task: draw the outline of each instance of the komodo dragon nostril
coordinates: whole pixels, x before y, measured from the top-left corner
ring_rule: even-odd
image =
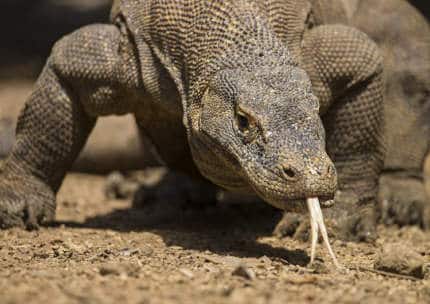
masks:
[[[280,170],[282,175],[286,180],[291,181],[295,181],[298,179],[299,175],[297,170],[293,167],[287,164],[283,164],[285,165],[281,165]]]

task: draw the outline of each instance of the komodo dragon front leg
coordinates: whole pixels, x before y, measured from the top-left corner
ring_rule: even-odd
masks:
[[[302,43],[302,54],[305,68],[311,79],[314,92],[320,100],[320,109],[326,131],[327,152],[335,163],[338,175],[338,189],[335,207],[327,210],[327,215],[334,223],[335,234],[341,238],[360,240],[371,240],[375,238],[375,199],[378,187],[378,177],[383,167],[384,145],[382,137],[383,125],[383,92],[382,59],[376,46],[366,35],[352,28],[339,25],[325,25],[314,28],[306,34]],[[281,222],[277,229],[287,229],[288,223]],[[284,216],[285,221],[291,220],[291,216]]]
[[[81,29],[64,38],[57,43],[18,121],[16,142],[10,155],[6,160],[0,175],[0,228],[15,226],[35,227],[41,222],[52,220],[55,212],[55,194],[58,190],[66,173],[79,153],[95,123],[97,115],[122,114],[133,112],[138,103],[138,95],[143,93],[138,66],[134,52],[126,31],[112,25],[93,25]]]
[[[328,211],[330,216],[336,223],[341,235],[348,238],[354,237],[360,240],[374,239],[376,220],[374,215],[375,199],[378,187],[378,179],[383,166],[384,145],[382,137],[383,127],[383,94],[384,90],[382,72],[383,62],[377,47],[366,35],[352,28],[336,25],[319,26],[311,31],[305,36],[303,43],[303,53],[306,69],[310,75],[314,90],[320,100],[324,123],[326,130],[327,152],[334,161],[338,174],[340,194],[336,196],[337,206]]]

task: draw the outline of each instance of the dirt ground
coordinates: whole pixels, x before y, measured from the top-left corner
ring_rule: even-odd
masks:
[[[140,210],[131,209],[129,201],[109,200],[103,195],[105,177],[77,174],[71,174],[67,178],[58,197],[57,224],[51,227],[32,232],[18,230],[0,231],[0,303],[392,303],[430,303],[430,279],[397,278],[372,272],[375,260],[384,246],[402,243],[428,259],[430,255],[430,233],[425,233],[416,228],[379,228],[380,238],[374,245],[334,241],[334,247],[340,261],[352,271],[335,271],[325,250],[320,249],[321,265],[312,269],[307,267],[309,244],[288,238],[278,239],[270,234],[280,216],[279,212],[260,204],[227,204],[199,211],[186,212],[154,218]]]

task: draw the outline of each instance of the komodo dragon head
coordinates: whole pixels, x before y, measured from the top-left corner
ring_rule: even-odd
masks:
[[[191,144],[194,158],[202,174],[215,183],[229,190],[254,191],[263,199],[274,206],[282,209],[291,210],[304,208],[306,199],[312,197],[318,197],[323,202],[332,199],[337,186],[337,179],[334,165],[326,153],[324,128],[319,115],[319,101],[312,92],[310,79],[304,70],[294,66],[286,65],[275,67],[271,66],[246,69],[220,70],[211,80],[202,98],[202,105],[199,124],[198,140],[194,140],[195,146],[198,141],[198,150]]]

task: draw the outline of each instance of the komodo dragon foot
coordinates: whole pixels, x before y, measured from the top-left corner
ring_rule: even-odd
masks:
[[[5,176],[5,174],[0,172],[0,195],[1,199],[0,206],[0,229],[5,229],[15,227],[22,227],[30,230],[37,229],[39,223],[43,224],[52,221],[55,215],[55,196],[48,186],[34,178],[29,178],[25,176]]]
[[[400,226],[411,225],[416,225],[428,229],[430,228],[430,207],[428,199],[426,195],[424,184],[420,178],[415,177],[390,174],[384,174],[380,180],[380,187],[378,195],[379,210],[381,221],[385,224],[390,225],[395,224]]]
[[[117,173],[113,174],[109,177],[105,187],[107,197],[126,198],[133,198],[133,208],[143,209],[149,216],[162,217],[176,214],[190,210],[199,210],[207,207],[216,205],[217,199],[217,188],[207,182],[194,180],[187,176],[179,173],[168,171],[164,169],[148,169],[140,174],[135,174],[125,177]]]
[[[358,199],[356,195],[337,191],[334,206],[323,211],[328,231],[330,236],[340,240],[355,241],[372,242],[377,238],[376,229],[376,218],[374,204],[359,204]],[[284,237],[289,236],[304,241],[308,241],[310,237],[310,225],[308,215],[290,212],[286,212],[283,217],[274,230],[274,234],[279,237]]]

